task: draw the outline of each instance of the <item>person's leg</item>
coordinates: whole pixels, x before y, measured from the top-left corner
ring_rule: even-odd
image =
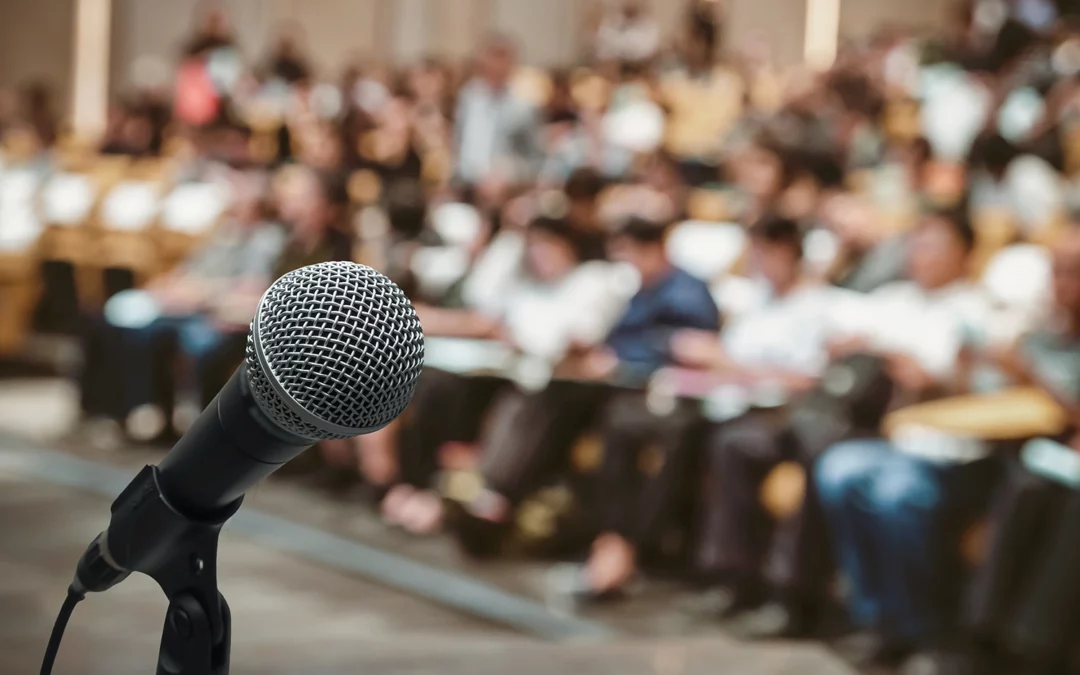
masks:
[[[894,452],[888,442],[880,439],[843,441],[824,452],[814,468],[813,477],[840,569],[848,585],[847,606],[853,622],[863,628],[876,628],[882,616],[880,572],[874,566],[876,556],[868,530],[873,527],[860,503],[862,495],[869,490],[882,466]]]
[[[696,561],[699,572],[707,579],[728,586],[745,599],[733,604],[746,605],[760,598],[764,546],[772,529],[770,519],[761,506],[760,490],[763,479],[784,457],[782,442],[784,431],[771,417],[752,414],[718,427],[706,441],[705,450],[706,484],[701,538]]]
[[[636,571],[638,556],[643,546],[655,541],[666,522],[681,490],[685,487],[688,470],[696,448],[695,437],[701,426],[700,417],[692,407],[681,406],[666,414],[656,414],[649,409],[645,396],[639,392],[623,392],[615,395],[606,405],[601,424],[603,454],[595,486],[594,512],[599,533],[594,542],[585,572],[586,592],[602,595],[624,587]]]
[[[493,411],[481,442],[481,473],[488,487],[515,505],[536,489],[555,468],[563,464],[567,453],[575,441],[593,425],[608,396],[604,388],[588,385],[554,382],[541,392],[526,393],[515,390],[503,393]]]
[[[1005,641],[1010,651],[1037,668],[1034,672],[1063,672],[1075,632],[1080,613],[1080,539],[1077,533],[1080,528],[1080,493],[1070,490],[1066,495],[1055,518],[1046,518],[1049,531],[1043,546],[1035,549],[1033,566],[1022,591],[1021,601],[1005,632]]]
[[[989,518],[989,538],[985,560],[976,569],[967,596],[966,621],[976,640],[997,641],[1008,616],[1012,614],[1024,580],[1032,574],[1037,558],[1035,552],[1041,549],[1050,527],[1055,521],[1053,515],[1060,510],[1066,489],[1031,473],[1017,461],[1009,467],[1006,481],[993,503],[993,508]]]
[[[556,468],[565,464],[567,453],[577,439],[589,429],[608,396],[603,388],[555,382],[543,391],[527,393],[512,388],[501,392],[489,416],[480,440],[480,485],[474,494],[453,496],[460,504],[458,517],[451,519],[458,540],[467,552],[478,557],[487,557],[497,551],[517,505],[539,487]]]
[[[184,318],[162,317],[144,327],[120,329],[120,345],[123,351],[122,365],[124,393],[124,414],[129,435],[136,440],[150,440],[164,430],[166,423],[164,412],[171,402],[162,398],[163,363],[171,363],[172,349],[177,328],[183,322]]]
[[[945,500],[944,469],[925,460],[899,452],[890,452],[884,457],[868,488],[855,492],[856,508],[870,516],[874,525],[866,534],[871,537],[876,557],[872,563],[878,570],[878,587],[883,633],[894,644],[915,648],[924,644],[942,628],[937,607],[942,588],[941,530],[937,527]]]
[[[207,317],[199,315],[186,318],[177,324],[177,337],[180,360],[180,366],[177,384],[182,399],[194,403],[200,410],[211,401],[204,398],[203,383],[209,374],[204,372],[214,365],[214,357],[225,343],[229,334],[223,331],[211,320]]]

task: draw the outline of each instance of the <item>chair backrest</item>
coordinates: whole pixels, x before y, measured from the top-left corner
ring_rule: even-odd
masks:
[[[166,196],[161,205],[161,225],[167,230],[195,236],[204,234],[214,227],[222,216],[229,204],[230,196],[228,188],[218,183],[200,182],[198,183],[184,183],[177,186]]]
[[[85,224],[90,217],[98,196],[98,190],[91,178],[84,174],[72,173],[59,173],[52,176],[44,186],[41,197],[42,216],[47,224],[65,227],[76,227]]]
[[[746,246],[746,233],[738,224],[689,220],[676,225],[669,234],[666,243],[666,251],[672,263],[699,278],[706,281],[715,279],[729,271],[741,256]]]
[[[1043,302],[1049,297],[1051,281],[1051,257],[1049,251],[1044,247],[1032,244],[1017,244],[1001,249],[989,259],[981,274],[980,283],[991,295],[997,301],[1009,306],[1020,307],[1029,307]]]
[[[36,207],[36,198],[42,182],[41,173],[28,169],[9,169],[0,174],[0,251],[15,252],[31,249],[44,229]]]
[[[447,246],[467,246],[473,243],[479,235],[482,227],[480,215],[476,208],[468,204],[455,202],[441,205],[434,209],[431,215],[431,223],[434,230]]]
[[[103,200],[100,213],[101,225],[107,229],[122,231],[138,231],[146,229],[153,223],[161,208],[160,194],[161,188],[159,183],[152,181],[124,180],[112,188]]]

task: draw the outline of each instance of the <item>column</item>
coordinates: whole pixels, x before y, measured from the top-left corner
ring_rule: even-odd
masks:
[[[110,37],[112,6],[111,0],[77,0],[75,15],[72,106],[72,119],[74,132],[77,138],[95,138],[104,131],[107,119],[110,58]]]

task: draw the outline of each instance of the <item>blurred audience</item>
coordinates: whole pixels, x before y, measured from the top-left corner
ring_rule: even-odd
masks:
[[[47,85],[0,93],[0,243],[7,266],[0,278],[0,354],[25,341],[28,313],[70,318],[38,323],[41,332],[79,325],[83,416],[139,442],[164,440],[185,428],[242,358],[245,329],[267,284],[290,269],[327,260],[358,260],[388,273],[412,298],[427,336],[427,366],[407,414],[378,434],[321,444],[313,472],[376,503],[387,525],[426,535],[445,525],[468,554],[484,559],[538,536],[561,543],[542,550],[585,561],[552,570],[550,598],[580,602],[632,596],[640,580],[662,567],[693,583],[686,609],[718,620],[742,638],[827,634],[838,601],[850,619],[841,651],[872,672],[940,672],[952,654],[968,673],[1068,673],[1078,579],[1073,539],[1078,368],[1076,191],[1078,38],[1070,2],[960,2],[943,25],[918,32],[891,25],[843,44],[828,68],[780,67],[760,36],[723,43],[725,7],[709,0],[689,2],[674,35],[666,35],[643,1],[600,3],[583,63],[555,71],[521,65],[512,38],[489,35],[466,64],[431,58],[395,64],[354,56],[339,73],[321,69],[297,24],[282,25],[259,63],[248,63],[224,12],[207,12],[183,46],[171,86],[139,77],[112,105],[104,135],[89,140],[67,134]],[[983,520],[991,527],[985,556],[966,550]]]

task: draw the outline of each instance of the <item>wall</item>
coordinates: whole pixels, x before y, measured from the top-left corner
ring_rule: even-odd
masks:
[[[549,65],[571,62],[581,51],[581,25],[591,2],[587,0],[216,0],[231,17],[241,46],[251,59],[265,54],[274,28],[286,21],[297,21],[305,29],[312,56],[328,75],[334,75],[351,55],[373,55],[406,60],[430,53],[459,57],[469,54],[484,33],[494,28],[513,35],[521,45],[526,62]],[[72,52],[71,33],[75,0],[0,0],[0,87],[42,77],[54,83],[61,102],[69,100]],[[122,90],[130,80],[132,62],[138,56],[156,56],[168,67],[173,66],[183,40],[191,32],[195,16],[209,5],[208,0],[114,0],[111,84],[113,91]],[[731,49],[763,36],[782,63],[796,63],[802,59],[805,19],[805,0],[728,0],[724,40]],[[848,38],[868,34],[872,27],[886,21],[926,26],[940,21],[949,0],[841,0],[840,33]],[[685,12],[685,0],[647,0],[668,36],[678,28]]]
[[[75,0],[0,0],[0,88],[15,87],[34,80],[46,81],[53,85],[58,104],[65,107],[69,99],[72,69],[74,12]]]

